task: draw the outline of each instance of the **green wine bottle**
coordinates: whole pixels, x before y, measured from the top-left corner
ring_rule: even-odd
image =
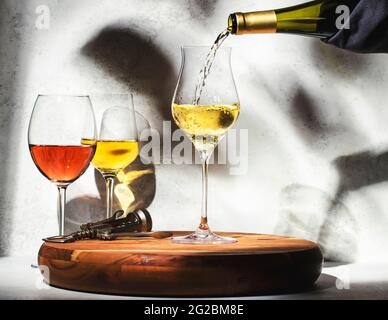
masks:
[[[285,8],[273,10],[243,13],[239,12],[230,15],[228,21],[228,30],[235,35],[262,33],[287,33],[311,36],[321,38],[327,38],[333,35],[341,28],[350,28],[349,16],[354,7],[358,4],[359,0],[317,0]]]

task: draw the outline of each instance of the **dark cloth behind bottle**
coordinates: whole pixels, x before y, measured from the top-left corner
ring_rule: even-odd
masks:
[[[352,12],[350,18],[350,29],[345,29],[339,30],[336,34],[329,38],[323,41],[341,48],[361,53],[388,53],[388,0],[360,0]]]

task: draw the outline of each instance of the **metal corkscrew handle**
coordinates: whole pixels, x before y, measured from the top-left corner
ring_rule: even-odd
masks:
[[[113,217],[97,222],[84,224],[79,228],[82,230],[67,235],[50,237],[42,240],[47,242],[66,243],[84,239],[105,239],[108,234],[116,234],[132,232],[148,232],[152,230],[152,220],[149,212],[145,209],[140,209],[135,212],[129,214],[123,218],[119,218],[124,212],[120,210],[114,213]]]

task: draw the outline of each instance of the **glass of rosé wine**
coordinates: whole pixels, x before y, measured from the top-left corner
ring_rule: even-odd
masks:
[[[88,145],[81,144],[83,139],[96,140],[96,132],[95,119],[91,102],[88,96],[52,95],[39,95],[36,100],[30,120],[28,132],[28,140],[30,152],[33,160],[38,169],[43,175],[57,186],[58,190],[58,210],[59,232],[60,236],[64,234],[64,213],[66,198],[66,190],[68,186],[82,175],[88,167],[90,162],[94,155],[96,146],[92,144]]]

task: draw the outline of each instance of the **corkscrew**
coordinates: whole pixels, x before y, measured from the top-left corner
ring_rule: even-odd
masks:
[[[171,236],[171,233],[167,232],[150,232],[152,229],[152,220],[149,212],[145,209],[140,209],[135,212],[129,214],[125,217],[121,217],[125,212],[121,210],[117,211],[109,218],[97,222],[84,224],[80,226],[80,231],[74,232],[70,234],[62,236],[55,236],[43,239],[45,242],[67,243],[85,239],[94,239],[105,240],[122,239],[134,237],[146,237],[163,238]]]

